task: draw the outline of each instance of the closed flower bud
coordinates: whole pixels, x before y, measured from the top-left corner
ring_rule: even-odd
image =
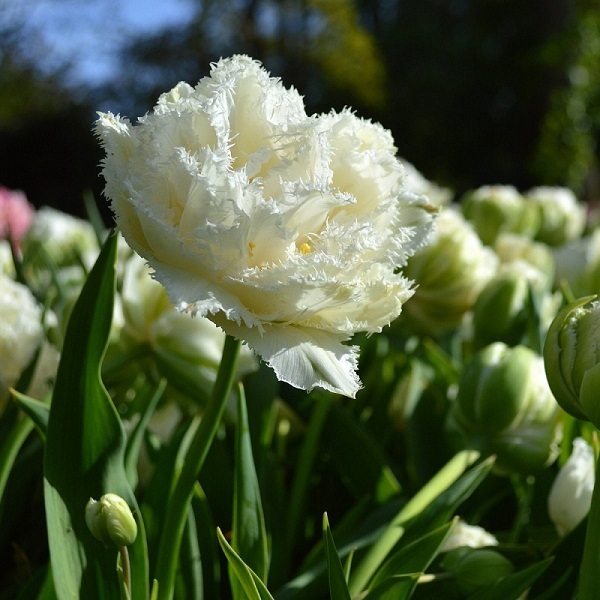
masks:
[[[578,201],[571,189],[560,187],[541,187],[531,188],[525,195],[525,200],[532,206],[536,207],[540,216],[539,230],[534,238],[551,246],[557,246],[575,239],[581,235],[586,225],[586,206]]]
[[[600,347],[598,343],[598,337],[600,333],[600,303],[594,301],[594,296],[579,299],[562,309],[554,319],[549,329],[544,346],[544,358],[547,376],[550,387],[558,402],[565,411],[578,418],[591,421],[596,427],[600,427],[600,403],[598,399],[598,391],[600,384]]]
[[[554,284],[555,272],[555,265],[554,256],[550,248],[546,245],[521,235],[510,233],[502,233],[497,237],[494,247],[495,252],[499,259],[501,264],[524,263],[536,268],[546,287],[549,291]]]
[[[455,550],[456,555],[451,564],[451,570],[454,574],[459,588],[463,594],[471,595],[482,589],[493,585],[514,571],[514,566],[507,558],[495,550],[487,549],[463,549]]]
[[[538,214],[524,200],[523,196],[512,186],[494,185],[496,186],[484,186],[466,193],[461,200],[463,214],[474,226],[483,243],[491,246],[501,232],[510,232],[533,236],[538,229]]]
[[[456,398],[450,411],[447,424],[449,432],[462,443],[474,447],[488,455],[497,455],[496,467],[501,471],[531,472],[543,467],[556,457],[556,441],[560,433],[558,418],[558,408],[546,381],[542,359],[524,345],[511,348],[500,342],[496,342],[476,353],[465,367],[462,373]]]
[[[92,265],[98,252],[98,246],[96,236],[92,225],[86,221],[49,207],[42,207],[37,212],[34,219],[23,240],[23,251],[26,259],[36,259],[40,251],[44,252],[58,268],[73,265],[79,265],[79,260],[86,257]]]
[[[572,241],[554,249],[554,255],[556,267],[555,279],[557,285],[568,283],[575,297],[580,297],[600,293],[600,228],[596,228],[590,235]]]
[[[25,286],[11,279],[7,276],[0,274],[0,410],[8,396],[8,388],[16,384],[24,370],[28,367],[44,338],[42,323],[42,310],[29,289]]]
[[[110,493],[104,495],[97,501],[91,498],[86,506],[85,515],[86,524],[95,538],[108,545],[112,544],[118,548],[132,544],[137,536],[137,526],[131,510],[123,498],[115,494]]]
[[[548,512],[551,519],[560,535],[566,535],[571,531],[585,518],[590,508],[595,479],[595,464],[593,448],[583,438],[576,438],[573,443],[573,449],[569,458],[559,472],[552,485],[548,499]]]
[[[482,347],[495,341],[501,341],[513,346],[520,342],[527,331],[527,321],[530,316],[530,303],[529,298],[530,288],[540,296],[546,284],[544,274],[532,266],[522,261],[505,264],[500,270],[485,286],[478,297],[473,310],[473,335],[477,347]]]
[[[416,330],[431,335],[438,336],[459,327],[465,314],[471,310],[481,290],[496,271],[499,260],[491,249],[484,247],[469,223],[463,218],[461,214],[450,208],[445,208],[437,219],[436,228],[428,246],[421,249],[410,259],[405,270],[406,276],[415,281],[418,287],[413,297],[405,306],[405,317],[401,318]]]

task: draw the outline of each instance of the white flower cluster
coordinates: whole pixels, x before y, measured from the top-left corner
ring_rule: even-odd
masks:
[[[379,125],[360,119],[349,111],[307,117],[300,94],[285,87],[248,56],[236,56],[213,65],[210,76],[201,80],[195,88],[183,82],[161,97],[153,112],[141,118],[136,126],[113,114],[101,114],[96,128],[107,154],[104,163],[105,190],[124,238],[147,261],[179,310],[208,317],[228,333],[248,343],[275,371],[279,378],[307,391],[316,386],[353,396],[361,385],[356,373],[357,348],[343,344],[356,332],[378,332],[400,314],[404,302],[412,295],[412,284],[397,271],[424,242],[431,226],[433,206],[425,198],[405,190],[403,168],[396,156],[391,134]]]

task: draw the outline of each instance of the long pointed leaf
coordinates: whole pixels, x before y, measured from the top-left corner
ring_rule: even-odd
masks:
[[[12,392],[13,397],[20,407],[33,422],[41,435],[45,438],[49,417],[49,404],[30,397],[14,390]]]
[[[345,573],[340,560],[330,529],[326,512],[323,517],[323,532],[325,543],[329,581],[330,596],[331,600],[351,600],[350,593],[347,585]]]
[[[268,568],[268,543],[259,487],[253,458],[244,391],[240,384],[238,398],[238,421],[236,435],[233,531],[232,546],[238,554],[259,577],[264,583],[266,579]],[[240,588],[234,584],[234,598],[243,598]]]
[[[247,600],[272,600],[274,599],[258,576],[250,569],[228,543],[220,529],[217,529],[218,540],[225,555],[233,571],[245,593]]]
[[[107,240],[80,294],[69,321],[53,394],[47,431],[44,473],[44,491],[51,562],[54,581],[58,599],[99,598],[116,598],[120,590],[116,570],[116,549],[103,547],[87,530],[84,517],[86,503],[90,497],[98,498],[109,491],[121,495],[137,514],[137,504],[127,479],[124,467],[125,433],[117,412],[100,379],[100,368],[111,326],[115,287],[116,236],[111,235]],[[143,524],[138,520],[138,537],[130,549],[133,597],[142,599],[148,597],[148,568]]]

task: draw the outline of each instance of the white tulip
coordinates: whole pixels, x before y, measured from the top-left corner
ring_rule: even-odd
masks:
[[[378,332],[400,314],[404,302],[412,295],[412,284],[397,271],[424,241],[431,227],[433,206],[424,198],[404,190],[403,169],[396,156],[391,134],[380,126],[356,117],[350,111],[307,117],[300,94],[285,87],[248,56],[236,56],[213,65],[211,73],[194,88],[183,82],[161,97],[153,112],[139,119],[137,126],[114,114],[100,114],[96,129],[106,151],[103,172],[108,196],[119,227],[128,244],[150,264],[178,310],[208,317],[226,332],[248,343],[275,371],[279,379],[306,390],[318,386],[353,397],[361,385],[357,375],[357,348],[343,344],[357,332]]]
[[[595,479],[595,462],[593,449],[583,438],[576,438],[573,443],[573,449],[569,458],[559,472],[552,485],[548,499],[548,509],[550,517],[560,535],[565,535],[574,529],[586,516],[590,508]]]

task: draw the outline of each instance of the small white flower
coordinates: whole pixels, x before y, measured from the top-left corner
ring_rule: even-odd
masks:
[[[480,548],[498,545],[498,540],[491,534],[482,527],[470,525],[459,518],[452,528],[449,536],[440,549],[440,552],[447,552],[460,547]]]
[[[595,479],[595,462],[593,448],[582,438],[576,438],[573,443],[573,449],[569,458],[559,472],[552,485],[548,499],[548,509],[550,517],[560,535],[565,535],[574,529],[586,516],[590,508]]]
[[[248,343],[275,371],[280,379],[308,391],[317,385],[352,397],[361,385],[356,374],[358,348],[344,345],[356,331],[378,332],[400,313],[404,302],[412,295],[411,283],[396,271],[424,241],[430,228],[432,207],[425,198],[404,191],[402,166],[396,158],[391,134],[380,126],[358,118],[348,111],[308,117],[298,92],[286,88],[249,57],[237,56],[214,64],[210,76],[201,80],[195,88],[183,82],[160,98],[153,112],[141,118],[137,126],[111,114],[101,114],[96,128],[106,151],[103,172],[107,194],[122,234],[133,249],[147,260],[178,310],[208,317],[226,332]]]

